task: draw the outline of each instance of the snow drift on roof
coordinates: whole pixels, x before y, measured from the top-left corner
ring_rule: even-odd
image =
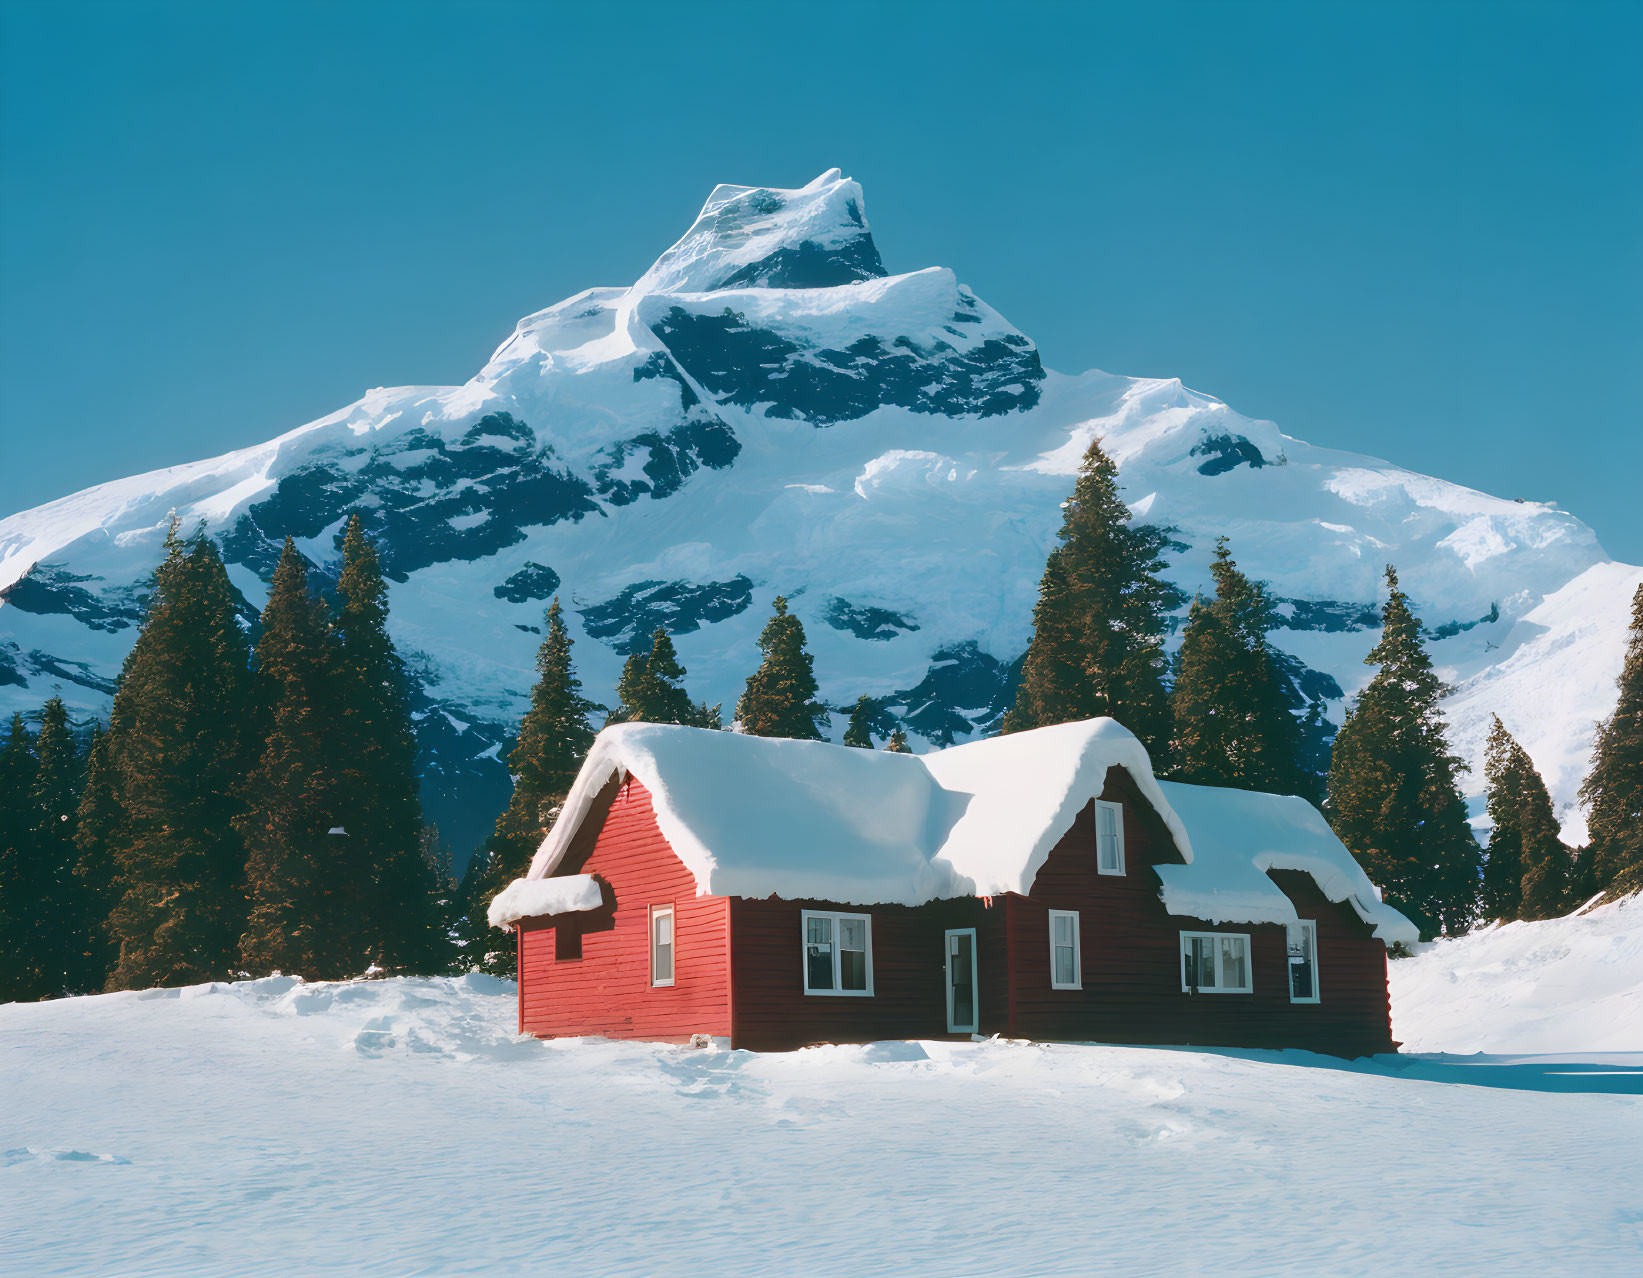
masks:
[[[1100,718],[983,740],[919,756],[651,724],[620,724],[599,734],[558,819],[533,860],[528,879],[549,881],[598,795],[613,777],[634,776],[649,790],[659,828],[704,895],[915,905],[941,898],[1029,893],[1040,867],[1083,807],[1103,789],[1109,767],[1124,768],[1167,827],[1188,865],[1160,867],[1164,899],[1172,912],[1220,921],[1293,922],[1295,909],[1265,873],[1268,868],[1305,870],[1332,900],[1348,900],[1383,940],[1414,939],[1414,927],[1381,902],[1352,857],[1304,800],[1157,782],[1141,742],[1114,720]]]
[[[560,877],[539,879],[522,878],[514,880],[491,900],[487,912],[487,920],[492,927],[504,928],[520,919],[599,909],[602,904],[602,888],[591,875],[569,875]]]
[[[1307,872],[1330,901],[1347,901],[1381,941],[1418,941],[1418,929],[1398,911],[1384,904],[1365,873],[1315,808],[1302,798],[1164,781],[1158,783],[1170,805],[1187,829],[1192,845],[1191,865],[1155,865],[1163,885],[1161,895],[1170,913],[1214,922],[1291,923],[1299,919],[1293,903],[1266,873],[1270,869]]]

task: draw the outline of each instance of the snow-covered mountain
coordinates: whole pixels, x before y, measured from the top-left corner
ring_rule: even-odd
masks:
[[[1547,504],[1498,499],[1360,455],[1314,447],[1174,381],[1046,371],[1032,342],[941,267],[887,275],[868,226],[860,187],[833,169],[799,190],[718,186],[687,233],[631,287],[593,288],[528,317],[464,386],[375,389],[344,409],[256,447],[99,486],[0,521],[0,709],[33,708],[56,690],[81,714],[104,712],[171,511],[216,535],[247,605],[260,607],[280,544],[288,533],[319,566],[334,565],[346,514],[365,511],[393,576],[393,633],[416,670],[428,807],[461,853],[482,830],[509,785],[498,751],[526,701],[543,607],[556,592],[565,602],[588,692],[607,702],[629,647],[663,622],[675,633],[693,695],[732,704],[758,657],[754,641],[776,593],[786,593],[809,633],[825,698],[841,706],[868,692],[926,742],[958,740],[995,724],[1027,638],[1038,576],[1086,442],[1103,437],[1138,517],[1171,530],[1171,576],[1185,600],[1205,585],[1214,537],[1229,534],[1237,559],[1283,599],[1284,628],[1274,634],[1302,695],[1325,701],[1332,721],[1365,678],[1383,566],[1394,562],[1433,636],[1435,656],[1456,687],[1449,703],[1457,746],[1478,761],[1490,713],[1499,713],[1537,761],[1576,838],[1583,824],[1573,805],[1595,722],[1612,707],[1630,597],[1643,570],[1611,561],[1582,522]]]

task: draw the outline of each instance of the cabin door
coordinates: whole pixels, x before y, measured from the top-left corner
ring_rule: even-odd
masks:
[[[972,929],[949,929],[945,934],[945,971],[947,1027],[949,1033],[977,1033],[979,1026],[977,986],[976,931]]]

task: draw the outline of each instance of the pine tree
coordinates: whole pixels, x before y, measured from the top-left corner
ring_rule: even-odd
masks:
[[[304,560],[288,537],[274,574],[255,657],[262,749],[246,781],[246,810],[236,823],[245,841],[250,914],[240,945],[242,963],[253,972],[278,972],[332,980],[357,975],[365,966],[366,913],[374,903],[366,840],[341,824],[348,788],[338,761],[344,742],[335,708],[339,698],[339,644],[324,602],[310,592]]]
[[[899,725],[892,732],[884,749],[888,752],[897,753],[911,753],[904,730]]]
[[[36,766],[29,794],[29,856],[32,862],[32,925],[26,931],[31,956],[26,966],[34,985],[34,997],[56,996],[71,991],[80,934],[88,924],[83,892],[73,873],[76,856],[74,837],[81,772],[80,761],[62,700],[55,696],[47,701],[40,715],[41,727],[35,739]]]
[[[108,736],[99,723],[94,725],[86,752],[81,793],[75,821],[76,864],[73,872],[80,886],[85,922],[81,933],[70,986],[77,992],[92,992],[103,987],[118,956],[118,945],[109,928],[109,917],[121,893],[112,852],[117,843],[121,813],[114,791],[113,778],[108,756]]]
[[[366,952],[388,971],[430,974],[446,969],[450,945],[436,905],[439,888],[434,868],[424,855],[421,808],[417,788],[416,750],[405,670],[387,629],[388,595],[376,551],[355,514],[346,527],[339,587],[336,715],[340,718],[336,763],[342,775],[338,822],[346,831],[351,861],[364,861],[370,873],[368,904],[361,919]]]
[[[587,717],[597,707],[581,695],[581,683],[572,665],[572,641],[565,626],[557,597],[547,611],[547,632],[535,659],[538,676],[509,761],[515,789],[492,834],[471,864],[459,894],[466,907],[460,934],[473,964],[500,976],[515,976],[517,954],[509,936],[489,925],[486,915],[489,901],[512,880],[524,875],[595,738]]]
[[[200,533],[182,542],[173,523],[137,640],[125,661],[114,698],[106,756],[121,819],[112,852],[123,892],[109,919],[120,953],[107,985],[115,990],[225,978],[238,966],[238,940],[244,925],[244,847],[236,828],[248,741],[249,678],[247,641],[236,614],[234,592],[214,545]]]
[[[763,657],[760,666],[748,680],[736,708],[736,718],[746,733],[757,736],[807,740],[824,740],[821,729],[829,719],[829,711],[815,700],[818,687],[800,618],[788,612],[785,597],[775,597],[773,614],[760,635],[759,644]]]
[[[619,707],[611,717],[611,722],[640,722],[717,728],[720,707],[692,702],[682,684],[687,670],[680,664],[673,642],[664,628],[659,627],[652,637],[651,650],[647,653],[636,650],[627,660],[617,686]]]
[[[1266,636],[1273,623],[1273,609],[1263,584],[1250,581],[1232,560],[1226,537],[1218,538],[1212,571],[1216,582],[1216,598],[1207,604],[1195,600],[1177,659],[1177,675],[1172,695],[1174,730],[1172,760],[1175,776],[1190,782],[1320,798],[1316,776],[1305,767],[1302,731],[1290,708],[1281,671]]]
[[[873,745],[871,730],[873,707],[872,703],[866,695],[860,695],[852,710],[843,738],[843,744],[852,747],[872,749]]]
[[[1155,528],[1130,524],[1130,511],[1119,495],[1116,467],[1094,440],[1086,453],[1071,499],[1066,503],[1058,543],[1047,559],[1017,699],[1004,720],[1004,731],[1013,732],[1100,715],[1111,715],[1139,737],[1161,769],[1166,761],[1169,735],[1169,706],[1164,680],[1167,664],[1163,648],[1164,616],[1173,595],[1160,579],[1162,536]]]
[[[536,656],[537,679],[515,743],[509,755],[509,769],[514,778],[514,789],[508,807],[496,825],[498,836],[522,835],[538,843],[547,829],[547,811],[567,794],[595,737],[587,718],[597,707],[581,695],[581,682],[574,670],[571,651],[573,642],[564,623],[560,602],[555,598],[546,613],[546,634]]]
[[[0,1002],[36,998],[32,959],[32,941],[38,904],[38,889],[34,873],[29,797],[33,787],[36,765],[32,740],[22,715],[14,712],[5,746],[0,749]]]
[[[1594,764],[1579,793],[1589,809],[1590,857],[1596,888],[1615,896],[1643,890],[1643,583],[1634,594],[1626,654],[1619,680],[1619,698],[1613,714],[1600,725],[1594,748]]]
[[[1562,840],[1550,796],[1538,772],[1525,754],[1523,775],[1524,789],[1521,802],[1522,856],[1524,872],[1521,882],[1522,917],[1529,919],[1548,919],[1558,917],[1571,908],[1574,877],[1573,859],[1569,848]]]
[[[1195,784],[1236,785],[1244,722],[1228,703],[1226,681],[1245,655],[1220,609],[1199,599],[1193,601],[1176,659],[1176,676],[1171,698],[1173,725],[1171,776]]]
[[[1486,747],[1485,770],[1488,818],[1492,827],[1482,874],[1481,893],[1482,917],[1493,920],[1512,921],[1522,917],[1523,841],[1519,812],[1521,804],[1522,787],[1520,751],[1498,716],[1494,716]]]
[[[1574,871],[1568,847],[1562,842],[1550,796],[1533,762],[1496,716],[1488,739],[1486,757],[1489,817],[1493,827],[1483,874],[1484,915],[1502,920],[1555,918],[1569,908]]]
[[[1439,703],[1443,690],[1420,639],[1419,624],[1390,566],[1386,572],[1390,595],[1383,613],[1383,633],[1365,662],[1379,668],[1346,717],[1335,742],[1329,782],[1329,815],[1336,831],[1393,905],[1408,914],[1426,935],[1463,933],[1475,918],[1480,858],[1456,779],[1466,766],[1448,750]]]

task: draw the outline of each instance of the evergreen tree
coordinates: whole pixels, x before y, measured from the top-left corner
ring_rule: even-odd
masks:
[[[325,980],[356,976],[365,966],[366,914],[374,903],[366,838],[342,825],[348,787],[337,761],[344,743],[336,708],[340,698],[339,645],[325,604],[309,590],[304,560],[288,537],[274,574],[254,659],[263,745],[246,783],[246,810],[236,823],[245,841],[250,912],[240,945],[242,963],[253,972],[277,971]]]
[[[1223,682],[1244,656],[1221,610],[1200,599],[1193,600],[1176,659],[1176,676],[1171,699],[1173,725],[1171,776],[1195,784],[1236,785],[1230,778],[1237,773],[1244,723],[1223,698]]]
[[[892,732],[884,749],[888,752],[897,753],[911,753],[904,730],[899,725]]]
[[[1409,915],[1426,935],[1463,933],[1475,918],[1480,858],[1456,779],[1465,766],[1448,748],[1438,703],[1443,690],[1420,639],[1419,624],[1390,566],[1386,572],[1390,595],[1383,611],[1383,636],[1365,660],[1379,669],[1360,695],[1336,737],[1329,781],[1330,816],[1336,832],[1395,906]]]
[[[94,725],[86,752],[82,787],[75,823],[76,864],[73,872],[80,886],[85,924],[79,935],[79,943],[70,987],[81,993],[102,988],[118,956],[118,946],[109,929],[109,917],[121,891],[113,858],[121,816],[108,757],[108,737],[99,723]]]
[[[873,748],[871,729],[873,706],[867,695],[860,695],[852,710],[843,738],[843,745],[869,749]]]
[[[177,536],[175,522],[166,540],[166,558],[156,572],[141,631],[124,664],[114,699],[106,749],[112,787],[121,815],[112,852],[122,890],[109,922],[120,952],[107,986],[115,990],[225,978],[237,967],[238,940],[244,925],[244,847],[237,830],[248,741],[249,677],[247,640],[236,615],[234,593],[214,545],[199,532],[186,543]]]
[[[515,785],[508,807],[499,818],[494,833],[474,857],[459,894],[466,907],[460,932],[471,963],[497,975],[515,976],[517,954],[508,934],[490,927],[485,915],[491,899],[514,879],[524,875],[595,738],[587,717],[597,707],[581,695],[581,683],[572,665],[571,641],[557,597],[547,611],[547,632],[536,657],[538,677],[509,762]]]
[[[1588,855],[1596,888],[1616,896],[1643,890],[1643,584],[1639,585],[1633,599],[1627,650],[1619,680],[1619,698],[1613,714],[1600,725],[1594,750],[1594,766],[1579,791],[1589,810],[1590,845]]]
[[[1108,714],[1140,737],[1160,769],[1167,759],[1170,708],[1164,682],[1167,663],[1163,650],[1164,618],[1174,592],[1160,580],[1162,536],[1156,528],[1130,525],[1130,511],[1119,495],[1116,468],[1095,440],[1086,452],[1071,499],[1065,505],[1059,543],[1048,556],[1016,701],[1004,720],[1004,731],[1011,732]]]
[[[536,657],[537,679],[515,743],[509,755],[509,769],[515,780],[508,807],[497,823],[498,836],[524,835],[535,846],[547,829],[547,811],[567,794],[595,737],[587,717],[598,707],[581,695],[581,682],[574,670],[571,651],[573,642],[563,621],[561,605],[556,597],[546,612],[547,630]]]
[[[47,701],[40,715],[41,726],[35,740],[35,771],[29,794],[29,837],[31,920],[23,935],[29,952],[25,968],[37,999],[70,992],[75,971],[79,937],[88,924],[83,892],[73,873],[76,857],[74,838],[81,766],[62,700],[55,696]]]
[[[1487,745],[1488,813],[1493,827],[1482,881],[1485,916],[1507,920],[1519,918],[1540,919],[1556,917],[1568,909],[1573,882],[1573,868],[1569,850],[1562,841],[1550,796],[1532,761],[1495,716]]]
[[[417,790],[416,749],[404,666],[387,631],[388,597],[377,554],[356,513],[347,523],[339,585],[336,715],[340,718],[336,765],[341,774],[338,822],[347,832],[350,862],[363,861],[370,870],[368,901],[362,920],[366,953],[389,971],[428,974],[444,970],[449,960],[449,942],[436,905],[440,888],[422,845],[422,814]]]
[[[640,722],[718,728],[720,707],[692,702],[683,685],[686,670],[679,662],[674,644],[664,628],[659,627],[654,633],[650,652],[635,651],[627,660],[617,686],[619,705],[610,722]]]
[[[1320,798],[1316,777],[1304,766],[1302,729],[1291,711],[1283,677],[1266,636],[1273,623],[1272,604],[1262,584],[1248,580],[1231,557],[1226,537],[1218,538],[1213,567],[1217,595],[1211,603],[1194,602],[1177,660],[1177,675],[1172,695],[1174,730],[1172,760],[1175,776],[1190,782]]]
[[[748,680],[736,708],[736,717],[745,732],[757,736],[807,740],[824,740],[821,728],[828,722],[829,711],[815,700],[818,687],[801,620],[788,612],[786,598],[776,596],[773,614],[760,635],[759,644],[763,657],[760,666]]]
[[[1550,797],[1542,779],[1525,754],[1521,814],[1524,874],[1521,883],[1522,918],[1531,919],[1548,919],[1561,916],[1570,908],[1574,881],[1573,859],[1569,848],[1562,840]]]
[[[1485,774],[1487,789],[1487,813],[1492,827],[1481,881],[1481,908],[1483,918],[1510,922],[1522,917],[1523,843],[1519,814],[1522,790],[1520,749],[1496,715],[1486,745]]]
[[[22,715],[14,712],[5,746],[0,749],[0,1002],[33,998],[35,983],[32,973],[32,936],[38,902],[31,845],[30,800],[36,767],[31,738]]]

